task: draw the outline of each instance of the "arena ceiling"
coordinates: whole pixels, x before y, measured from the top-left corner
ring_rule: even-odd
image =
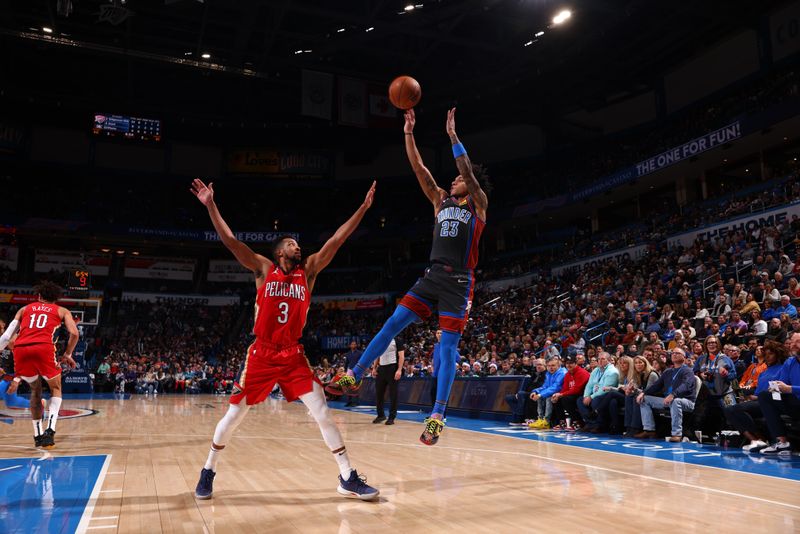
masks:
[[[302,69],[326,71],[384,84],[401,72],[417,77],[423,85],[423,106],[438,110],[454,103],[470,105],[484,127],[514,121],[546,123],[564,111],[579,106],[592,110],[609,100],[651,89],[666,69],[737,29],[759,26],[763,16],[781,2],[753,2],[749,0],[655,2],[645,0],[415,0],[415,4],[401,0],[117,0],[113,2],[92,0],[1,0],[0,5],[0,39],[4,52],[0,60],[0,101],[6,110],[23,108],[33,114],[119,108],[239,124],[252,123],[297,126],[314,124],[299,117]],[[571,10],[572,18],[558,27],[550,19],[564,8]]]

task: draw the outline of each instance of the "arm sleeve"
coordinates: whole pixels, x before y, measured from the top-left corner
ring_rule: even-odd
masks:
[[[0,350],[5,349],[8,344],[13,336],[16,332],[19,325],[19,322],[15,319],[9,324],[2,336],[0,336]]]
[[[676,397],[691,397],[695,386],[695,379],[692,373],[688,372],[681,372],[676,374],[673,384],[673,389],[672,394]]]

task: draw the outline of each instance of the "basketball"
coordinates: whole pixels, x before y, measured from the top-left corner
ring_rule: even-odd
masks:
[[[419,83],[413,78],[409,76],[399,76],[392,81],[389,87],[389,99],[394,106],[400,109],[406,110],[415,106],[419,101],[421,97],[421,88]]]

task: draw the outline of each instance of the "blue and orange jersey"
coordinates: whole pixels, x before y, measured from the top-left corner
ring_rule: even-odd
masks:
[[[472,199],[468,196],[462,199],[450,197],[443,200],[435,219],[432,248],[430,258],[431,263],[441,263],[460,270],[472,270],[478,265],[479,243],[486,222],[478,217]]]

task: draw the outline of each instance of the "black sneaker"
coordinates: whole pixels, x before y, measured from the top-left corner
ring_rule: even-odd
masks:
[[[35,446],[37,448],[42,446],[42,441],[43,435],[37,435],[39,436],[34,436]]]
[[[392,417],[390,417],[390,418],[386,420],[385,425],[394,425],[395,423],[395,419]]]
[[[55,444],[54,440],[55,432],[51,429],[47,428],[41,436],[41,440],[40,445],[42,448],[49,449],[54,448]]]
[[[374,424],[378,424],[386,420],[386,417],[384,416],[378,416],[371,422]]]
[[[213,481],[216,473],[212,470],[203,468],[201,471],[200,478],[197,484],[195,492],[195,497],[202,500],[209,499],[213,496]]]

